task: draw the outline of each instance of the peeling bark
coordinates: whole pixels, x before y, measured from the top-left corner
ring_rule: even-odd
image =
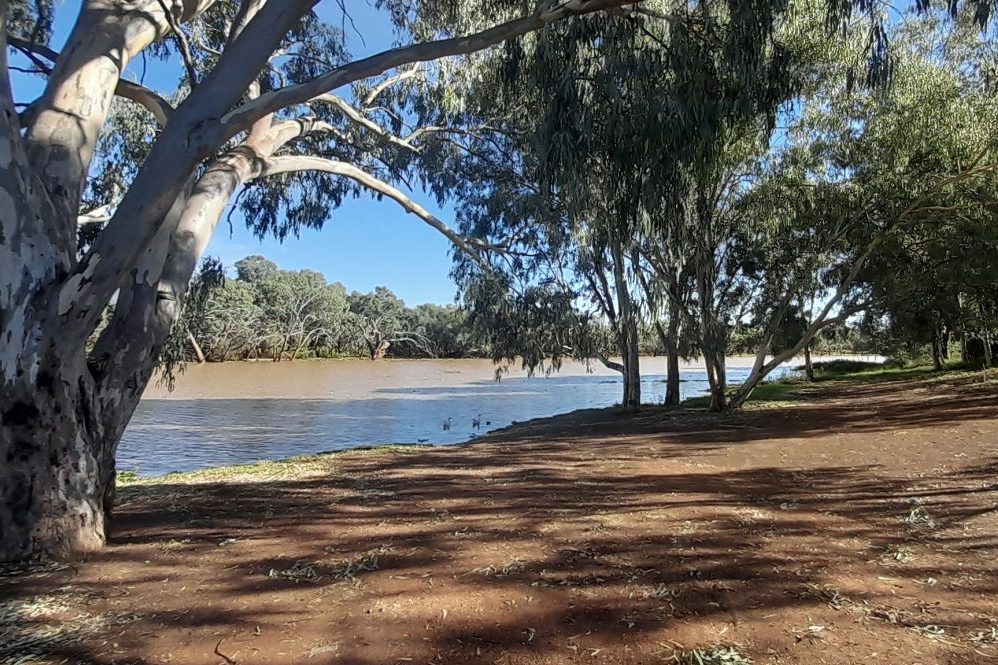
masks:
[[[63,52],[57,60],[26,135],[26,146],[31,165],[51,197],[61,223],[55,228],[65,251],[75,252],[75,218],[89,167],[103,126],[121,75],[133,57],[163,34],[169,25],[163,6],[154,0],[144,0],[122,3],[105,0],[89,0],[83,6]],[[204,10],[211,2],[183,2],[181,12],[188,17]]]

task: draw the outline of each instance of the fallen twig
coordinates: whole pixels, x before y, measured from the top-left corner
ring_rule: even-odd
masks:
[[[214,653],[222,658],[230,665],[236,665],[237,661],[231,657],[226,655],[220,651],[220,647],[224,639],[224,637],[218,641],[214,650]]]

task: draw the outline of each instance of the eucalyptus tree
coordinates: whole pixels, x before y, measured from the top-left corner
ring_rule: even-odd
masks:
[[[996,112],[991,91],[963,80],[970,69],[962,58],[944,57],[910,37],[908,49],[897,54],[891,87],[885,91],[844,91],[824,98],[803,116],[793,136],[795,145],[780,156],[781,165],[748,196],[748,207],[782,221],[774,239],[783,238],[767,271],[777,305],[770,307],[766,326],[775,331],[794,302],[819,291],[821,303],[795,341],[768,359],[772,340],[762,340],[751,375],[734,395],[731,406],[738,407],[769,372],[804,349],[820,331],[867,310],[893,316],[912,335],[924,334],[938,368],[943,364],[945,331],[957,328],[959,293],[981,286],[993,289],[995,275],[985,248],[995,239],[996,143]],[[910,27],[925,29],[921,21],[897,26],[897,35],[910,35]],[[952,27],[936,25],[939,33],[952,35]],[[786,275],[781,284],[771,278]]]
[[[258,301],[256,288],[252,283],[240,280],[225,280],[223,284],[210,291],[204,307],[196,310],[189,307],[189,301],[185,303],[183,319],[192,318],[197,329],[196,336],[208,361],[222,361],[244,359],[257,355],[270,338],[270,332],[266,327],[264,311]],[[176,338],[176,330],[170,336]],[[186,355],[177,359],[182,362]]]
[[[392,345],[408,345],[419,350],[426,355],[434,356],[433,345],[423,331],[410,325],[411,321],[407,315],[405,303],[386,287],[380,286],[373,291],[366,294],[355,292],[349,295],[349,308],[357,334],[367,349],[370,359],[375,360],[384,359]]]
[[[150,376],[204,247],[230,200],[247,183],[261,183],[259,191],[289,193],[276,201],[276,210],[313,224],[338,201],[337,188],[319,195],[320,173],[343,177],[395,201],[435,225],[440,224],[395,187],[348,160],[372,140],[409,150],[416,138],[375,121],[379,98],[411,64],[479,50],[571,17],[626,4],[623,0],[564,0],[524,9],[521,2],[492,2],[471,13],[463,2],[434,3],[433,13],[453,21],[421,41],[352,62],[346,54],[341,33],[314,11],[316,0],[244,1],[183,0],[85,1],[61,54],[45,44],[56,4],[1,1],[3,24],[0,99],[3,114],[0,186],[4,199],[0,233],[0,324],[2,381],[0,447],[3,455],[0,560],[94,549],[104,544],[117,443]],[[76,230],[85,193],[107,164],[96,157],[116,97],[141,105],[156,123],[146,132],[140,155],[123,182],[105,189],[110,216],[81,257]],[[184,62],[185,78],[174,90],[162,95],[124,77],[131,63],[146,53],[171,55]],[[14,99],[7,59],[8,46],[26,57],[45,82],[38,100]],[[109,323],[88,352],[88,341],[112,300],[116,303]],[[265,194],[245,197],[257,206],[261,223],[273,225]],[[400,25],[415,10],[410,4],[386,2]],[[398,67],[404,70],[377,82],[371,79]]]
[[[480,263],[461,256],[456,275],[465,288],[465,300],[472,312],[471,322],[498,362],[520,359],[530,372],[543,366],[557,367],[563,357],[598,361],[622,375],[621,404],[632,409],[640,404],[639,339],[640,310],[631,265],[631,237],[627,230],[609,223],[621,215],[617,188],[606,172],[596,171],[590,174],[585,206],[570,206],[560,194],[544,186],[543,168],[526,130],[506,127],[476,132],[477,136],[466,143],[456,170],[477,185],[460,191],[462,231],[479,239]]]
[[[899,106],[923,105],[930,124],[917,125],[925,144],[919,149],[910,148],[912,166],[919,170],[935,169],[935,176],[956,186],[927,199],[919,215],[921,223],[904,225],[881,249],[882,256],[869,267],[869,277],[881,299],[867,321],[880,320],[879,331],[888,333],[887,341],[915,354],[927,345],[935,366],[942,368],[950,338],[959,336],[963,360],[989,364],[994,317],[994,302],[998,271],[990,257],[998,237],[994,216],[995,156],[994,74],[998,69],[998,43],[983,37],[970,17],[960,17],[952,28],[938,22],[907,22],[900,29],[909,49],[907,83]]]
[[[610,356],[635,357],[637,349],[637,320],[633,317],[621,326],[620,303],[634,288],[626,272],[626,235],[610,234],[604,220],[612,203],[611,191],[594,173],[589,207],[573,211],[558,192],[545,184],[544,166],[532,138],[532,128],[524,121],[531,117],[536,99],[515,93],[500,81],[504,56],[469,63],[480,80],[464,101],[464,121],[474,129],[451,137],[451,151],[439,153],[441,161],[432,171],[452,174],[448,181],[440,183],[439,196],[456,198],[461,233],[475,239],[477,255],[457,254],[454,276],[462,287],[470,325],[478,345],[503,367],[518,361],[529,371],[557,369],[565,357],[599,361],[624,376],[622,403],[637,404],[640,381],[628,377],[624,364],[612,360]],[[485,123],[499,95],[506,113]],[[620,262],[613,263],[613,247]],[[637,362],[629,364],[636,376]]]
[[[464,309],[454,305],[441,305],[426,303],[407,310],[408,327],[413,330],[419,331],[430,343],[432,355],[448,358],[458,358],[481,355],[482,351],[476,345],[472,337],[467,320],[467,313]],[[427,355],[410,347],[401,347],[395,350],[394,355]]]
[[[347,318],[349,307],[345,291],[342,286],[329,284],[321,273],[310,270],[295,271],[279,271],[256,281],[257,301],[263,313],[262,323],[266,331],[273,360],[280,361],[287,357],[293,361],[305,351],[313,347],[323,338],[335,337]]]
[[[183,361],[191,353],[199,364],[207,361],[201,342],[206,336],[206,321],[210,311],[213,307],[212,296],[225,282],[222,264],[215,259],[208,257],[202,261],[200,269],[191,280],[183,310],[165,343],[161,361],[164,380],[172,387],[177,371],[183,369]]]
[[[689,298],[687,288],[689,280],[677,266],[684,263],[670,252],[675,244],[662,241],[662,234],[657,233],[656,241],[663,243],[652,250],[647,237],[639,237],[636,243],[638,250],[631,252],[635,278],[640,286],[647,307],[652,329],[657,339],[658,346],[666,355],[666,387],[663,403],[668,406],[678,406],[681,401],[681,388],[680,363],[681,359],[691,360],[696,353],[695,343],[683,324],[679,309]],[[668,274],[664,279],[658,277],[657,270],[646,258],[651,254],[658,256],[667,256]]]
[[[520,272],[524,253],[540,256],[539,284],[561,286],[570,297],[590,302],[612,331],[624,381],[623,404],[635,407],[640,401],[638,327],[650,307],[661,304],[659,285],[641,286],[644,259],[638,238],[649,237],[656,245],[667,223],[684,216],[691,174],[710,167],[716,137],[733,118],[773,117],[787,86],[784,49],[773,38],[774,26],[786,7],[784,3],[695,3],[663,1],[643,4],[636,12],[561,25],[536,38],[514,41],[483,67],[488,74],[474,92],[485,106],[498,98],[504,106],[520,110],[516,117],[463,143],[473,165],[468,177],[479,186],[470,192],[458,187],[457,197],[463,202],[467,232],[486,238],[500,254],[515,245],[518,256],[507,265]],[[678,381],[678,315],[662,330],[671,352],[670,375]],[[496,215],[495,208],[513,201],[524,214]],[[523,233],[523,219],[532,219],[530,233]],[[565,324],[572,327],[577,317],[568,317]],[[700,231],[690,226],[690,238]],[[679,398],[673,382],[672,399]]]
[[[260,255],[251,255],[239,260],[234,263],[237,278],[243,282],[254,285],[259,284],[281,272],[279,266],[274,262]]]

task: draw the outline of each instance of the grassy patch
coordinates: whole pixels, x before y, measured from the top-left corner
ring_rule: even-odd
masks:
[[[843,359],[814,363],[815,382],[838,381],[884,381],[922,378],[944,380],[981,377],[981,370],[960,364],[948,364],[943,371],[936,370],[930,365],[903,366],[892,361],[880,363]],[[771,381],[765,381],[755,388],[746,406],[763,404],[767,407],[789,406],[799,399],[811,384],[798,376],[791,375]],[[691,408],[708,408],[710,403],[709,394],[685,399],[681,405]],[[988,373],[988,383],[998,383],[998,370]],[[735,394],[739,386],[735,385],[728,388],[729,398]]]
[[[941,380],[966,377],[981,377],[981,367],[973,367],[960,363],[947,364],[943,370],[936,370],[931,364],[901,365],[895,362],[876,363],[848,360],[836,360],[814,364],[816,381],[852,380],[861,381],[881,381],[923,378],[937,378]],[[988,382],[994,382],[998,376],[998,372],[988,371]]]
[[[699,396],[685,399],[681,402],[681,406],[691,408],[708,408],[710,404],[710,396]]]
[[[751,401],[791,401],[799,397],[799,392],[803,384],[799,381],[781,380],[763,383],[756,387],[751,396]]]
[[[417,452],[425,446],[414,444],[397,444],[381,446],[367,446],[339,451],[333,451],[296,457],[275,461],[262,461],[254,463],[219,467],[185,472],[172,472],[162,476],[142,477],[132,471],[119,472],[118,478],[119,485],[207,484],[223,481],[230,482],[248,482],[300,478],[327,474],[335,461],[347,456],[362,456],[391,455]]]
[[[769,406],[779,406],[794,402],[800,398],[800,390],[806,385],[799,380],[791,378],[785,378],[772,381],[763,382],[754,389],[748,403],[765,403]],[[710,404],[710,395],[706,395],[684,399],[681,406],[691,408],[708,408]],[[736,385],[729,388],[727,393],[730,400],[740,386]]]
[[[930,366],[902,366],[892,363],[875,363],[851,360],[835,360],[814,364],[815,381],[846,380],[891,380],[915,378],[932,374],[936,371]]]
[[[139,481],[138,473],[134,471],[122,471],[117,473],[117,482],[120,484],[127,484]]]

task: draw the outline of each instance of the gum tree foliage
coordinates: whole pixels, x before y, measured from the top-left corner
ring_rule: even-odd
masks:
[[[878,318],[892,309],[895,322],[930,344],[938,367],[945,352],[944,336],[958,327],[960,294],[994,289],[992,262],[982,259],[996,231],[993,215],[995,178],[995,106],[980,74],[993,59],[992,49],[973,27],[910,20],[895,27],[894,42],[908,45],[896,55],[892,84],[887,90],[845,91],[809,99],[809,108],[791,134],[791,147],[780,152],[774,166],[746,199],[755,216],[768,214],[793,232],[785,238],[790,251],[776,251],[776,261],[766,274],[780,274],[775,266],[791,266],[808,261],[793,279],[783,280],[774,294],[776,306],[768,306],[768,328],[778,330],[796,302],[820,300],[805,312],[806,327],[792,344],[784,341],[782,352],[763,339],[752,374],[733,396],[732,405],[739,406],[768,372],[800,351],[825,327],[836,325],[863,310]],[[946,42],[944,52],[933,47]]]
[[[547,316],[531,318],[544,326],[564,315],[562,348],[537,344],[530,334],[551,338],[548,328],[533,331],[511,323],[524,356],[557,358],[564,353],[597,357],[609,350],[622,357],[625,406],[640,404],[637,332],[645,311],[663,309],[662,274],[678,271],[673,256],[648,285],[641,282],[648,261],[641,254],[640,239],[668,254],[681,226],[697,236],[703,219],[695,220],[689,210],[694,184],[709,178],[718,147],[739,123],[755,123],[762,133],[775,119],[776,108],[796,87],[785,44],[774,32],[787,7],[777,2],[677,3],[659,2],[624,16],[574,22],[510,44],[484,68],[483,82],[476,90],[482,108],[498,97],[504,107],[518,109],[516,116],[464,140],[465,154],[455,169],[470,184],[457,186],[464,231],[487,240],[493,249],[490,275],[468,260],[457,268],[457,276],[467,285],[505,273],[505,283],[526,282],[505,296],[500,288],[468,290],[473,308],[481,296],[508,298],[509,303],[484,305],[493,312],[517,312],[516,303],[538,306],[538,300],[523,297],[530,287],[563,294],[546,300],[561,307]],[[577,344],[573,339],[580,318],[607,324],[613,336],[610,345]],[[678,380],[678,354],[691,351],[688,343],[669,344],[673,379]],[[674,310],[663,336],[676,339],[679,317]]]
[[[434,345],[425,333],[409,315],[404,302],[387,288],[379,286],[373,292],[366,294],[355,292],[349,296],[349,307],[358,336],[363,343],[371,359],[380,359],[385,357],[393,345],[404,344],[420,351],[425,355],[434,355]]]
[[[222,285],[210,291],[206,304],[202,311],[192,310],[186,306],[181,321],[194,320],[197,327],[195,338],[201,346],[208,361],[220,361],[244,359],[254,357],[263,357],[267,350],[266,345],[270,338],[264,311],[257,301],[257,292],[251,283],[239,280],[226,279]],[[179,345],[177,360],[190,358],[187,346]]]
[[[553,310],[551,317],[520,316],[547,326],[561,319],[564,333],[497,324],[495,330],[513,330],[525,357],[579,352],[572,335],[579,314],[599,317],[615,331],[612,347],[625,358],[625,404],[635,404],[641,396],[629,393],[627,383],[637,384],[628,365],[630,320],[653,311],[675,358],[683,347],[706,358],[714,409],[737,408],[771,370],[803,349],[825,328],[838,325],[870,303],[857,274],[880,242],[848,185],[813,189],[823,178],[809,173],[805,155],[787,153],[775,167],[761,161],[770,150],[769,135],[781,103],[830,94],[877,99],[900,72],[906,38],[888,35],[878,4],[749,5],[742,3],[700,3],[694,8],[665,3],[641,7],[665,20],[648,29],[640,13],[594,24],[583,21],[544,33],[543,39],[512,42],[493,68],[503,74],[484,78],[482,99],[500,99],[525,117],[542,119],[529,127],[509,121],[468,146],[463,168],[469,185],[458,189],[465,229],[496,248],[494,264],[507,273],[506,284],[533,280],[533,289],[562,290],[573,307]],[[724,360],[731,335],[754,320],[760,331],[756,364],[749,380],[728,404]],[[618,307],[628,325],[618,329],[606,303],[613,303],[613,280],[600,281],[601,267],[612,271],[615,248],[625,296],[632,302],[638,284],[645,298],[644,306]],[[470,290],[470,302],[482,296],[508,299],[507,303],[485,305],[492,312],[517,312],[516,303],[539,303],[523,297],[528,287],[522,284],[504,296],[501,288]],[[899,224],[913,214],[906,206],[923,207],[920,194],[898,189],[893,208]],[[821,304],[801,315],[808,322],[794,342],[780,338],[793,328],[787,318],[821,293]],[[912,26],[940,25],[941,12],[926,4]],[[456,271],[465,282],[493,278],[466,261]],[[960,15],[978,36],[987,14]],[[833,177],[850,177],[848,165],[830,170]],[[829,37],[828,27],[843,28],[843,37]],[[510,75],[520,83],[511,90],[503,85]],[[760,180],[768,181],[749,197],[745,194]],[[864,66],[866,86],[854,85]]]
[[[177,374],[184,371],[183,358],[192,355],[199,362],[205,362],[204,350],[198,341],[208,336],[209,317],[217,308],[215,292],[224,287],[225,279],[222,264],[211,256],[202,260],[200,268],[191,280],[185,300],[182,313],[177,319],[170,334],[165,341],[162,353],[161,366],[162,379],[172,390]]]
[[[431,343],[434,355],[447,358],[460,358],[472,356],[481,356],[481,352],[472,336],[467,321],[466,311],[454,305],[441,305],[426,303],[410,309],[407,314],[411,330],[419,331],[422,336]],[[419,355],[426,352],[409,345],[396,348],[392,353],[400,356]]]
[[[247,281],[256,288],[256,303],[262,311],[262,325],[263,339],[274,361],[297,358],[306,350],[322,341],[340,337],[349,306],[344,288],[338,284],[329,284],[321,273],[310,270],[293,271],[279,270],[272,273]]]
[[[399,203],[461,245],[464,241],[391,184],[406,178],[407,161],[430,131],[414,135],[406,125],[407,93],[388,92],[397,83],[417,83],[419,76],[402,76],[411,66],[482,49],[563,20],[625,4],[625,0],[547,0],[535,6],[503,0],[486,3],[439,2],[432,7],[384,0],[409,45],[351,62],[339,26],[343,5],[304,0],[137,0],[127,3],[85,0],[62,54],[48,48],[51,11],[64,10],[58,3],[0,0],[3,21],[0,159],[0,254],[0,382],[0,453],[4,460],[0,490],[0,560],[91,550],[104,544],[107,515],[113,502],[114,458],[118,441],[155,366],[205,246],[227,206],[245,188],[242,203],[259,230],[283,236],[305,225],[319,225],[343,198],[360,186]],[[125,69],[146,55],[183,61],[184,76],[173,89],[158,94],[127,78]],[[11,66],[41,77],[44,89],[39,99],[15,99],[10,83]],[[426,9],[443,21],[432,33],[409,31],[410,17]],[[82,218],[104,222],[80,244],[77,227]],[[113,110],[117,100],[139,105],[145,115]],[[102,319],[108,324],[91,340]]]

